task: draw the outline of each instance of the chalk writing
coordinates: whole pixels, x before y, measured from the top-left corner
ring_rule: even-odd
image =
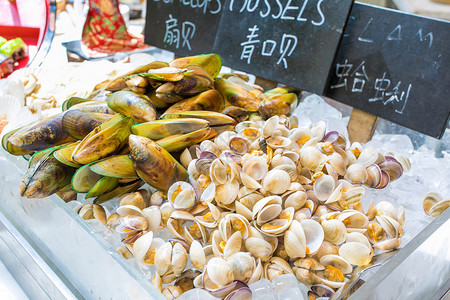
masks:
[[[165,35],[162,42],[168,45],[175,45],[176,49],[180,49],[180,41],[181,43],[181,47],[187,48],[187,49],[191,50],[190,40],[194,37],[196,29],[196,25],[191,22],[185,21],[181,23],[181,32],[178,24],[178,20],[169,13],[169,19],[165,21],[166,27]]]
[[[363,29],[361,30],[357,39],[358,41],[366,43],[374,43],[374,36],[379,38],[377,42],[381,43],[383,38],[387,41],[397,41],[400,45],[400,41],[405,41],[405,43],[412,42],[410,41],[428,42],[428,48],[431,48],[433,43],[433,32],[424,32],[423,28],[418,28],[414,36],[409,35],[405,40],[404,38],[403,28],[406,25],[398,24],[389,31],[384,37],[380,35],[377,26],[373,24],[374,19],[370,18],[367,22]],[[350,21],[354,21],[354,16],[350,16],[349,19]],[[344,37],[348,37],[348,34],[344,34]]]
[[[372,93],[372,97],[368,99],[368,103],[381,102],[385,107],[389,104],[401,104],[401,109],[396,108],[395,113],[402,114],[406,106],[412,86],[412,84],[407,84],[406,90],[401,91],[402,82],[400,81],[394,86],[389,78],[386,77],[386,71],[374,80],[373,87],[366,95]],[[337,63],[335,69],[335,76],[337,79],[336,83],[330,85],[330,89],[344,89],[353,93],[360,93],[364,92],[365,86],[370,84],[370,79],[366,71],[365,61],[363,61],[354,68],[355,65],[349,62],[346,58],[343,63]]]
[[[221,0],[180,0],[176,1],[172,0],[153,0],[153,2],[161,2],[165,4],[172,5],[175,1],[175,5],[181,4],[181,5],[189,7],[193,9],[197,9],[201,10],[203,14],[217,14],[221,12],[222,8],[222,4]]]
[[[257,14],[262,18],[271,17],[272,19],[287,20],[301,22],[309,22],[315,26],[321,26],[326,22],[326,17],[321,6],[324,0],[314,0],[316,1],[306,0],[298,1],[292,0],[288,0],[283,3],[279,0],[272,1],[266,0],[230,0],[228,7],[230,13],[236,9],[241,13],[253,13]],[[309,19],[303,15],[307,11],[309,11]],[[294,5],[297,3],[301,3],[301,5]]]
[[[242,60],[246,60],[247,64],[251,64],[251,59],[254,52],[257,48],[261,48],[261,55],[267,57],[272,57],[276,49],[278,44],[276,40],[268,39],[264,40],[261,47],[261,42],[258,38],[259,36],[258,32],[260,28],[256,25],[253,25],[253,27],[248,28],[249,34],[246,36],[247,40],[239,44],[242,48],[240,59]],[[280,55],[276,63],[278,65],[282,65],[286,70],[288,67],[287,58],[291,56],[296,48],[298,43],[298,39],[295,35],[283,33],[279,48],[279,53]]]

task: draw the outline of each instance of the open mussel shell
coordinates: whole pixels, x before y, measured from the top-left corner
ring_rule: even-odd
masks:
[[[171,104],[167,102],[164,101],[158,97],[157,98],[156,91],[157,90],[152,90],[146,94],[148,98],[149,101],[153,104],[156,109],[163,109],[168,108]]]
[[[69,109],[73,106],[78,104],[85,103],[92,101],[91,99],[82,98],[78,97],[71,97],[63,102],[62,107],[62,111],[65,111]]]
[[[94,204],[100,204],[107,201],[117,197],[119,197],[125,194],[133,192],[139,189],[145,183],[141,180],[136,180],[129,182],[125,183],[121,183],[119,182],[116,188],[115,188],[111,191],[103,194],[94,199]]]
[[[54,152],[53,154],[56,159],[60,162],[66,165],[76,168],[80,167],[82,165],[72,160],[72,155],[73,151],[77,146],[80,142],[74,142],[62,147]]]
[[[64,115],[62,119],[62,125],[64,130],[71,136],[76,139],[82,139],[88,134],[95,128],[112,117],[112,115],[108,114],[97,113],[89,112],[84,112],[76,109],[72,109],[67,111]]]
[[[298,98],[296,94],[292,93],[285,94],[275,95],[269,97],[262,95],[263,100],[258,107],[260,113],[266,118],[271,117],[275,115],[287,115],[296,108],[298,102]]]
[[[213,78],[217,77],[219,73],[222,66],[222,60],[219,55],[212,53],[214,54],[204,54],[179,58],[178,58],[169,63],[170,67],[184,68],[190,65],[196,65],[200,66]]]
[[[86,193],[90,191],[94,186],[103,176],[96,173],[90,170],[90,166],[89,165],[85,165],[85,166],[80,167],[75,173],[72,178],[71,182],[72,188],[75,192],[80,193]]]
[[[115,155],[90,164],[90,170],[94,172],[103,176],[118,178],[124,178],[137,179],[138,176],[134,168],[133,163],[131,159],[128,155]]]
[[[151,69],[155,69],[167,67],[169,66],[166,62],[155,61],[148,64],[139,67],[119,76],[115,78],[107,85],[105,89],[109,91],[118,91],[123,89],[127,87],[125,80],[128,76],[141,73],[146,72]]]
[[[108,106],[115,111],[121,113],[126,116],[132,117],[135,121],[139,123],[152,121],[157,118],[155,108],[152,102],[148,98],[147,96],[139,94],[129,91],[119,91],[114,93],[108,97],[107,102]]]
[[[219,91],[223,98],[230,103],[235,106],[243,108],[250,112],[257,112],[260,104],[260,97],[261,91],[257,90],[253,88],[249,90],[243,86],[233,82],[228,79],[220,78],[216,78],[214,85],[217,91]]]
[[[47,151],[45,155],[40,156],[28,169],[19,187],[20,195],[30,198],[41,198],[46,197],[60,190],[69,184],[74,172],[74,169],[59,162],[52,154],[53,151]]]
[[[121,120],[103,129],[102,130],[102,125],[95,129],[82,140],[74,150],[71,158],[78,163],[83,164],[87,164],[105,157],[113,153],[122,148],[127,141],[127,139],[130,134],[130,129],[134,122],[132,118],[128,117]],[[107,122],[111,121],[114,117]]]
[[[57,115],[41,120],[35,122],[29,125],[23,127],[9,136],[8,141],[13,145],[20,148],[33,151],[38,151],[46,149],[50,147],[63,144],[75,140],[63,129],[62,122],[64,112]]]
[[[211,111],[218,112],[222,111],[224,105],[224,101],[220,93],[216,90],[208,90],[190,98],[177,102],[167,109],[163,115],[173,113],[177,113],[185,111]]]
[[[177,119],[157,120],[145,123],[137,124],[131,127],[131,131],[133,134],[149,138],[153,140],[157,140],[175,135],[184,134],[203,129],[208,127],[209,123],[208,121],[196,118],[186,118],[182,119]]]
[[[188,173],[171,155],[158,144],[147,138],[134,135],[130,135],[129,138],[130,154],[138,176],[147,183],[155,188],[164,192],[167,192],[170,186],[177,181],[188,181]]]
[[[119,181],[117,178],[109,177],[104,177],[99,180],[95,184],[89,191],[86,195],[85,198],[86,199],[97,197],[113,190],[118,186]]]
[[[152,69],[150,69],[146,72],[140,73],[137,75],[157,81],[176,82],[180,81],[184,77],[187,70],[183,68],[178,68],[169,66],[167,67]]]
[[[212,111],[182,111],[184,112],[166,113],[160,118],[166,120],[171,119],[192,118],[201,119],[205,120],[209,122],[210,126],[223,125],[232,125],[236,123],[234,119],[224,114]]]
[[[162,139],[157,141],[159,145],[169,152],[173,152],[177,151],[182,150],[190,146],[201,142],[209,137],[211,129],[209,128],[204,128],[185,134],[177,135],[173,135]]]
[[[163,84],[156,89],[156,96],[162,100],[166,99],[165,95],[177,95],[186,97],[193,96],[200,93],[213,88],[214,81],[206,71],[202,67],[195,65],[185,67],[187,71],[182,79],[177,82],[168,82]]]
[[[27,155],[33,153],[33,151],[31,150],[22,149],[22,148],[14,146],[11,142],[8,141],[9,137],[22,128],[18,128],[18,129],[13,130],[3,135],[2,140],[2,146],[4,150],[13,155],[17,155],[18,156],[23,155]]]
[[[106,101],[87,100],[89,101],[87,101],[70,106],[70,109],[76,109],[85,112],[108,114],[114,115],[116,112],[110,108],[108,106],[106,102]]]

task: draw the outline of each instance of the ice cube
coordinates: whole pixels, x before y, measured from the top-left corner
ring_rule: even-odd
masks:
[[[298,287],[293,287],[291,288],[283,289],[277,293],[277,298],[280,300],[304,300],[304,298],[301,291]]]
[[[276,292],[280,292],[281,290],[298,287],[298,281],[296,277],[292,274],[286,274],[275,277],[272,282],[273,288]]]
[[[254,283],[249,286],[252,291],[252,299],[257,300],[273,300],[277,299],[275,293],[273,289],[272,284],[269,280],[265,279],[262,279]]]
[[[211,295],[206,291],[202,289],[196,288],[194,288],[184,293],[178,298],[176,299],[183,300],[211,300],[218,299]]]

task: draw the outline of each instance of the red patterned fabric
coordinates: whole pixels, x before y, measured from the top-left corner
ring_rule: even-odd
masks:
[[[143,41],[143,37],[137,37],[133,36],[127,31],[125,22],[119,10],[119,0],[89,0],[89,9],[82,33],[82,43],[90,49],[96,51],[109,54],[124,51],[130,51],[136,49],[148,47]]]

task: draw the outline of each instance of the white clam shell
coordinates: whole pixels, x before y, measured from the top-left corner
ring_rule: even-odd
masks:
[[[346,205],[350,206],[354,206],[360,202],[365,193],[365,189],[362,187],[354,186],[344,191],[341,197],[341,201],[345,203]]]
[[[263,239],[262,238],[254,237],[249,237],[249,238],[245,240],[245,246],[247,250],[248,251],[256,258],[260,258],[262,262],[268,261],[274,250],[271,244]]]
[[[289,207],[293,207],[295,211],[296,211],[303,207],[307,199],[307,195],[306,192],[302,191],[295,191],[289,195],[286,199],[284,203],[284,207],[286,208]]]
[[[289,174],[287,172],[280,170],[270,170],[263,179],[262,184],[262,186],[265,190],[274,194],[281,194],[285,192],[289,187],[291,182]]]
[[[263,266],[261,262],[261,259],[258,258],[256,264],[256,266],[251,277],[250,278],[247,283],[249,285],[256,282],[262,278],[263,274]]]
[[[153,237],[153,232],[150,231],[140,237],[134,242],[133,247],[133,254],[137,260],[146,263],[151,263],[151,257],[146,257],[149,255],[154,255],[157,249],[163,245],[164,241],[161,239]],[[154,253],[150,252],[154,251]]]
[[[201,196],[199,201],[209,203],[213,201],[216,193],[216,186],[214,183],[210,183],[203,191]]]
[[[306,253],[306,239],[304,231],[301,225],[297,220],[293,220],[289,229],[285,232],[284,239],[284,244],[287,255],[292,259],[305,257]]]
[[[172,245],[169,241],[165,243],[160,247],[158,249],[155,254],[154,259],[155,264],[157,271],[158,272],[160,276],[162,276],[168,271],[172,261]]]
[[[359,232],[352,232],[348,234],[346,238],[346,243],[357,242],[358,242],[366,246],[369,250],[371,249],[371,245],[369,241],[365,235]]]
[[[273,133],[277,127],[279,123],[279,116],[276,115],[266,120],[266,121],[263,128],[263,137],[266,138],[270,137]]]
[[[307,254],[315,254],[319,249],[324,239],[324,232],[322,226],[317,222],[310,219],[305,219],[307,220],[302,220],[300,223],[304,231],[306,240],[307,250]]]
[[[391,238],[393,239],[388,239],[377,243],[373,245],[374,248],[382,250],[390,250],[398,248],[401,244],[401,239],[399,238]]]
[[[227,261],[232,271],[235,280],[239,280],[245,283],[247,283],[252,276],[256,266],[255,260],[249,253],[239,252],[230,256]]]
[[[300,153],[300,161],[303,166],[308,169],[313,171],[313,172],[326,162],[326,155],[322,154],[317,148],[312,146],[307,146],[306,144],[301,148]]]
[[[144,217],[144,216],[141,210],[137,207],[133,205],[122,205],[124,206],[120,206],[116,209],[116,213],[117,213],[122,217],[129,215],[135,215]]]
[[[354,163],[348,167],[346,173],[344,177],[346,179],[352,183],[363,183],[367,180],[368,174],[366,169],[362,164],[356,163]]]
[[[337,255],[329,254],[331,255],[325,255],[320,258],[320,263],[324,266],[330,265],[337,268],[338,269],[344,274],[348,274],[352,272],[353,268],[352,268],[351,264],[342,257]]]
[[[385,215],[395,219],[397,218],[397,211],[394,205],[391,203],[387,201],[381,201],[375,206],[376,208],[377,213],[376,214],[380,216],[383,215]]]
[[[206,267],[210,280],[216,284],[220,287],[223,287],[232,282],[234,278],[233,275],[232,271],[228,264],[226,260],[223,259],[218,257],[215,257],[210,259]]]
[[[182,244],[177,242],[173,245],[172,252],[171,263],[173,272],[177,277],[181,275],[181,274],[184,270],[187,264],[188,258],[187,252],[185,248],[184,248]]]
[[[380,216],[376,216],[376,220],[381,226],[389,237],[392,238],[397,238],[399,234],[401,227],[400,223],[394,219],[386,215],[382,215]]]
[[[370,262],[372,257],[370,249],[362,243],[358,242],[350,242],[342,245],[339,250],[339,255],[350,263],[354,265],[362,266],[366,265]]]
[[[429,211],[430,216],[434,217],[435,218],[439,216],[441,214],[449,207],[450,207],[450,200],[448,199],[446,200],[444,200],[440,201],[434,205],[433,205]]]
[[[336,245],[338,245],[344,242],[346,238],[347,233],[345,225],[341,221],[334,219],[330,219],[332,220],[325,220],[321,222],[321,225],[323,229],[324,233],[324,239]]]
[[[147,221],[148,226],[147,230],[151,231],[155,231],[158,230],[161,223],[161,216],[160,207],[158,206],[151,206],[146,208],[145,208],[142,212]]]
[[[203,248],[199,242],[195,240],[191,243],[189,254],[191,261],[192,265],[196,268],[199,269],[203,269],[203,268],[206,263],[206,256],[204,252]]]
[[[328,199],[333,192],[335,188],[335,181],[333,177],[325,174],[321,176],[314,182],[313,188],[315,194],[319,200],[324,201]]]
[[[270,204],[272,205],[267,205],[262,209],[259,212],[256,219],[257,226],[261,226],[265,223],[269,222],[274,219],[278,217],[282,210],[282,209],[281,205],[277,204]]]
[[[237,198],[239,190],[239,182],[236,180],[232,180],[232,181],[216,186],[215,199],[218,204],[228,205],[230,204]]]
[[[241,181],[247,188],[256,190],[257,189],[261,188],[261,184],[250,176],[243,172],[241,172],[240,175]]]
[[[266,175],[268,171],[268,167],[267,162],[265,158],[261,156],[255,156],[246,160],[243,165],[242,171],[257,181],[263,179],[265,175]]]
[[[246,206],[240,202],[238,201],[236,201],[235,204],[236,209],[236,213],[241,215],[247,219],[249,221],[253,220],[252,219],[252,211]]]
[[[373,148],[369,147],[367,148],[365,148],[360,154],[357,160],[357,163],[361,164],[362,166],[366,168],[377,161],[379,154],[377,150]]]
[[[339,215],[337,219],[341,221],[345,224],[347,228],[366,228],[368,224],[369,221],[366,215],[356,210],[348,210],[344,211]]]
[[[311,127],[311,131],[312,137],[316,137],[319,141],[322,140],[325,134],[326,130],[326,123],[323,121],[319,121]]]

